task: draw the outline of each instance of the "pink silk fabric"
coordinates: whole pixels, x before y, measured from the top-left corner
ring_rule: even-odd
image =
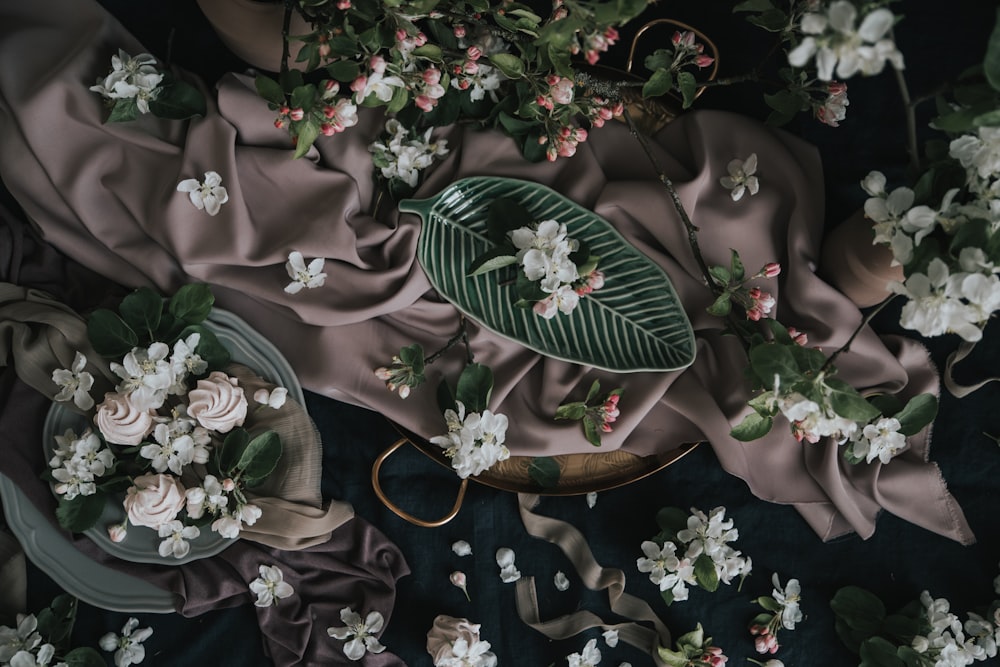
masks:
[[[401,347],[416,341],[432,352],[458,330],[458,312],[432,289],[414,254],[421,222],[384,199],[373,216],[377,193],[368,145],[381,133],[383,117],[363,109],[358,127],[319,141],[304,159],[293,160],[287,135],[273,127],[274,114],[254,92],[251,79],[229,74],[207,93],[208,117],[181,122],[145,117],[126,124],[105,124],[102,98],[87,89],[110,68],[110,56],[121,48],[133,55],[146,50],[92,0],[54,0],[44,3],[5,3],[0,10],[0,176],[48,241],[90,268],[128,286],[150,285],[168,293],[193,280],[211,284],[221,306],[245,318],[283,352],[307,389],[378,411],[425,438],[446,430],[432,389],[443,376],[455,380],[465,360],[459,346],[428,369],[429,384],[403,402],[372,374]],[[620,418],[601,446],[644,455],[707,439],[725,469],[746,482],[761,499],[795,505],[824,540],[849,531],[871,536],[880,508],[964,543],[974,540],[969,527],[928,455],[929,431],[910,438],[910,449],[888,465],[846,465],[834,443],[797,444],[783,421],[759,442],[739,443],[728,432],[744,416],[750,391],[741,378],[746,356],[734,338],[721,336],[720,321],[704,312],[711,301],[670,200],[638,143],[621,123],[594,130],[573,158],[534,164],[525,161],[512,141],[501,135],[460,125],[437,130],[451,154],[430,170],[416,197],[429,197],[460,177],[490,174],[542,182],[607,219],[670,276],[697,334],[697,357],[691,368],[675,372],[616,374],[546,358],[473,324],[469,337],[477,361],[491,366],[497,379],[490,407],[509,416],[508,445],[516,456],[592,452],[578,424],[552,421],[558,404],[583,398],[592,381],[624,388]],[[700,244],[709,263],[724,264],[735,246],[751,271],[770,261],[782,262],[781,277],[759,285],[777,296],[776,318],[809,334],[810,343],[831,351],[844,342],[862,318],[856,306],[815,274],[823,225],[822,171],[816,151],[799,139],[735,114],[707,111],[687,114],[654,137],[654,151],[700,231]],[[862,390],[899,392],[904,396],[938,390],[938,376],[922,346],[906,339],[885,340],[866,328],[838,362],[841,377]],[[231,198],[215,218],[195,209],[176,183],[211,170],[220,174]],[[291,250],[326,259],[326,286],[288,296],[284,263]],[[719,182],[730,159],[759,156],[760,193],[734,203]]]

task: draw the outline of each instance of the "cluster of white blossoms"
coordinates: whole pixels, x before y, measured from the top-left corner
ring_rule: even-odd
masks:
[[[118,55],[112,55],[112,72],[88,89],[110,99],[135,99],[138,110],[142,113],[149,113],[149,100],[156,99],[163,76],[156,67],[156,60],[151,54],[143,53],[131,58],[124,50],[119,50]]]
[[[456,402],[457,410],[446,409],[444,415],[448,428],[447,435],[431,437],[430,442],[442,448],[451,462],[453,468],[461,478],[478,475],[498,462],[509,458],[510,452],[504,444],[508,422],[506,415],[485,410],[481,413],[471,412],[467,414],[463,403]]]
[[[904,434],[900,433],[901,423],[895,417],[879,417],[872,423],[867,424],[853,435],[849,445],[851,454],[858,459],[864,459],[867,463],[871,463],[877,459],[885,464],[907,448],[906,438]]]
[[[818,79],[831,82],[835,73],[838,78],[846,79],[859,73],[866,76],[881,73],[887,61],[899,70],[904,68],[903,56],[889,34],[896,18],[888,9],[881,7],[867,13],[857,26],[858,11],[854,3],[847,0],[837,0],[828,5],[823,12],[816,11],[803,14],[798,27],[805,36],[788,55],[789,64],[798,67],[805,67],[814,57]]]
[[[50,643],[43,643],[41,635],[37,631],[38,622],[35,615],[16,614],[16,627],[0,626],[0,664],[7,665],[47,665],[55,656],[55,646]],[[66,664],[65,662],[56,663],[55,667]]]
[[[547,296],[536,302],[533,308],[535,313],[546,319],[550,319],[560,312],[567,315],[576,308],[581,297],[604,286],[604,275],[595,269],[584,276],[579,275],[579,266],[569,257],[579,249],[579,242],[569,237],[566,224],[550,219],[512,231],[510,236],[512,244],[517,248],[516,258],[527,278],[538,283],[539,287]]]
[[[408,129],[395,119],[391,119],[386,122],[386,130],[390,136],[387,141],[377,141],[371,144],[369,149],[373,154],[373,162],[380,171],[383,177],[390,180],[398,178],[411,187],[416,187],[419,181],[420,172],[431,165],[434,159],[448,154],[447,141],[443,139],[435,141],[430,140],[433,128],[428,128],[422,136],[413,137]]]
[[[687,521],[687,527],[677,532],[677,542],[665,541],[662,546],[650,540],[644,541],[641,546],[644,556],[637,559],[637,567],[640,572],[649,573],[650,580],[662,591],[670,591],[674,602],[688,599],[688,586],[699,584],[695,571],[695,561],[703,555],[711,559],[718,581],[728,585],[734,578],[747,576],[752,571],[752,560],[728,544],[738,539],[739,535],[732,519],[725,519],[725,507],[717,507],[707,515],[694,507]]]
[[[776,396],[776,405],[791,424],[793,436],[800,442],[804,440],[814,444],[824,437],[833,437],[840,445],[852,437],[860,428],[856,421],[842,417],[834,413],[827,403],[822,406],[795,391],[788,394]]]
[[[68,429],[61,435],[54,436],[57,445],[49,462],[52,476],[56,481],[55,492],[69,500],[79,496],[93,495],[97,491],[96,481],[115,466],[115,457],[111,450],[105,446],[99,436],[88,429],[81,435],[76,434],[72,429]]]
[[[995,623],[971,613],[964,627],[959,617],[950,612],[950,602],[944,598],[933,599],[927,591],[923,591],[919,599],[924,609],[924,632],[914,637],[910,646],[935,667],[962,667],[997,656],[997,643],[1000,639],[1000,632]]]
[[[887,192],[885,175],[874,170],[862,182],[862,187],[870,196],[865,205],[865,213],[874,222],[875,242],[888,246],[892,251],[895,265],[906,265],[914,259],[921,244],[932,232],[955,238],[966,225],[976,225],[981,233],[965,234],[959,246],[951,249],[956,258],[937,256],[930,260],[924,272],[909,272],[905,282],[892,282],[889,287],[895,292],[906,296],[909,301],[902,309],[901,324],[928,337],[954,333],[970,343],[981,340],[983,328],[993,312],[1000,308],[1000,263],[986,251],[995,245],[991,240],[1000,228],[1000,128],[983,127],[955,139],[950,144],[949,155],[966,170],[965,194],[959,198],[960,188],[952,188],[945,193],[936,209],[924,204],[914,206],[915,192],[903,186]]]

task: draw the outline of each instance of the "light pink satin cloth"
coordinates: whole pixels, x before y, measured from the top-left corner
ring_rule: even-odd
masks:
[[[465,354],[457,347],[428,370],[429,384],[403,402],[372,374],[402,346],[419,341],[429,353],[456,332],[458,312],[434,292],[414,255],[421,222],[383,201],[376,218],[371,215],[376,193],[368,146],[381,130],[381,116],[363,111],[359,125],[320,142],[304,159],[292,160],[288,139],[247,78],[227,75],[209,95],[209,115],[189,122],[166,122],[149,116],[127,124],[105,124],[101,97],[87,90],[107,70],[118,47],[133,54],[146,50],[92,0],[51,0],[45,3],[4,3],[0,11],[0,175],[48,241],[91,268],[129,286],[150,285],[167,292],[193,280],[211,283],[221,306],[237,313],[282,349],[307,389],[379,411],[427,438],[446,430],[432,390],[441,377],[456,378]],[[682,443],[707,439],[727,471],[743,479],[760,499],[795,505],[824,539],[853,530],[869,537],[880,508],[964,543],[974,537],[934,465],[927,462],[928,432],[910,438],[910,449],[888,465],[846,466],[835,444],[799,445],[780,420],[770,436],[746,445],[730,438],[729,429],[744,415],[749,391],[741,379],[746,357],[734,338],[720,336],[720,321],[704,312],[711,302],[668,196],[636,140],[617,122],[592,132],[575,157],[538,165],[524,162],[513,142],[499,134],[461,126],[441,129],[452,153],[429,174],[416,196],[429,197],[459,177],[496,174],[542,182],[601,215],[669,274],[697,334],[697,360],[683,372],[612,374],[543,357],[473,325],[469,336],[477,361],[490,365],[497,376],[491,407],[509,416],[508,444],[515,456],[592,452],[578,424],[552,421],[559,403],[581,399],[595,377],[606,387],[623,386],[622,415],[601,446],[642,455],[670,450]],[[780,279],[759,284],[778,297],[776,318],[809,334],[810,343],[831,351],[845,341],[862,317],[850,301],[815,275],[824,211],[821,165],[815,150],[798,139],[734,114],[699,111],[675,121],[655,138],[655,151],[700,231],[700,243],[709,263],[726,263],[735,246],[751,271],[773,260],[784,266]],[[884,341],[867,329],[838,361],[841,377],[859,388],[913,394],[938,389],[937,375],[921,345],[907,340]],[[215,218],[195,209],[176,184],[217,170],[231,198]],[[327,285],[289,297],[284,263],[290,250],[326,259]],[[719,182],[730,159],[759,156],[760,193],[734,203]],[[675,474],[698,474],[679,466]]]

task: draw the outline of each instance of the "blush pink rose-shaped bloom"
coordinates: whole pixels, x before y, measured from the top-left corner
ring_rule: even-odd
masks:
[[[175,519],[180,511],[186,505],[185,489],[179,479],[171,475],[163,474],[147,474],[135,478],[132,485],[127,491],[124,504],[129,520],[132,524],[157,529],[162,525]]]
[[[103,401],[98,407],[94,419],[95,424],[107,441],[116,444],[131,446],[138,445],[153,429],[153,412],[140,410],[134,407],[126,395],[115,393],[106,393]]]
[[[198,381],[196,388],[188,393],[189,404],[187,410],[188,415],[193,418],[204,428],[226,434],[235,427],[242,426],[246,418],[248,410],[248,402],[242,388],[238,386],[238,380],[218,371],[214,371],[206,378]]]
[[[495,667],[498,663],[495,655],[490,649],[490,643],[480,638],[480,624],[472,623],[464,618],[457,618],[445,615],[438,615],[434,620],[433,626],[427,635],[427,649],[432,658],[434,665],[469,664],[483,665],[485,667]]]

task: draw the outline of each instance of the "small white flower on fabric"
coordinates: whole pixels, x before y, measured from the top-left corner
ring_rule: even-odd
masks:
[[[138,110],[142,113],[149,113],[149,101],[156,98],[159,92],[158,87],[164,76],[156,70],[156,60],[151,54],[143,53],[131,58],[124,50],[119,50],[118,55],[112,56],[112,70],[105,78],[97,80],[96,84],[88,89],[110,99],[126,99],[135,98]]]
[[[52,372],[52,381],[62,388],[52,399],[59,402],[72,400],[77,407],[82,410],[88,410],[94,406],[94,399],[88,394],[94,383],[94,377],[88,372],[84,371],[87,361],[86,357],[77,350],[71,369],[58,369]]]
[[[367,652],[380,653],[384,651],[386,647],[381,644],[375,635],[381,631],[384,624],[384,617],[377,611],[371,611],[364,620],[363,618],[349,606],[340,611],[341,621],[346,625],[342,627],[330,627],[326,630],[329,636],[343,641],[347,639],[344,649],[345,655],[352,661],[361,660]]]
[[[515,554],[512,549],[504,547],[499,549],[496,553],[496,560],[497,564],[500,568],[500,577],[503,583],[512,583],[520,579],[521,573],[515,568]]]
[[[138,629],[139,620],[131,616],[124,626],[120,636],[110,632],[100,638],[99,644],[102,649],[109,652],[114,651],[114,660],[116,667],[127,667],[131,665],[141,663],[145,657],[145,650],[142,643],[152,635],[153,631],[150,627]]]
[[[772,577],[773,586],[772,597],[781,607],[781,621],[784,629],[793,630],[796,624],[804,618],[799,606],[801,589],[798,579],[789,579],[786,586],[782,589],[778,575],[774,573]]]
[[[241,526],[239,519],[232,515],[225,514],[211,523],[211,529],[216,532],[221,536],[228,539],[235,539],[239,537]]]
[[[107,528],[109,539],[114,543],[121,543],[127,536],[127,531],[128,521],[126,520],[121,523],[108,526]]]
[[[191,551],[189,541],[197,538],[200,534],[200,529],[195,526],[184,526],[180,520],[173,520],[158,527],[158,536],[165,539],[160,543],[158,550],[159,555],[164,558],[171,556],[178,559],[183,558]]]
[[[616,647],[619,641],[619,631],[616,629],[607,629],[602,635],[605,642],[608,646],[612,648]]]
[[[258,390],[253,394],[254,401],[258,403],[262,406],[267,406],[273,409],[279,409],[285,404],[288,394],[287,388],[281,387],[277,387],[270,391],[264,388]]]
[[[557,571],[554,577],[554,585],[557,590],[562,591],[566,591],[570,586],[570,582],[567,576],[561,571]]]
[[[470,544],[464,540],[458,540],[452,544],[451,549],[457,555],[461,557],[472,555],[472,549]]]
[[[306,265],[302,254],[298,251],[291,251],[285,266],[287,274],[293,281],[284,288],[285,293],[296,294],[305,288],[313,289],[324,285],[327,274],[322,272],[326,260],[322,258],[315,258]]]
[[[32,614],[16,614],[16,627],[0,626],[0,662],[7,662],[16,654],[21,651],[34,651],[41,642],[41,637],[37,631],[37,618]]]
[[[594,508],[597,502],[598,494],[597,492],[590,492],[586,494],[586,502],[589,508]]]
[[[759,182],[756,174],[758,162],[756,153],[752,153],[746,160],[734,159],[727,166],[728,175],[720,178],[720,184],[731,191],[730,195],[733,201],[739,201],[748,191],[751,196],[756,194],[759,190]]]
[[[281,599],[289,597],[295,593],[292,586],[283,580],[283,571],[276,566],[270,566],[262,564],[259,568],[259,577],[250,582],[249,589],[257,598],[254,604],[258,607],[268,607],[277,603]]]
[[[581,653],[574,653],[567,656],[568,667],[596,667],[600,662],[602,658],[601,652],[597,647],[597,639],[589,639]]]
[[[218,214],[222,205],[228,202],[229,198],[226,188],[221,185],[223,179],[216,171],[206,171],[204,182],[200,182],[196,179],[187,179],[180,182],[177,186],[177,191],[188,193],[190,201],[199,210],[204,210],[211,216]]]
[[[901,424],[896,418],[882,417],[875,423],[866,425],[862,431],[862,437],[854,447],[854,452],[857,457],[865,457],[867,463],[873,462],[877,457],[884,465],[906,448],[906,437],[899,431]]]

